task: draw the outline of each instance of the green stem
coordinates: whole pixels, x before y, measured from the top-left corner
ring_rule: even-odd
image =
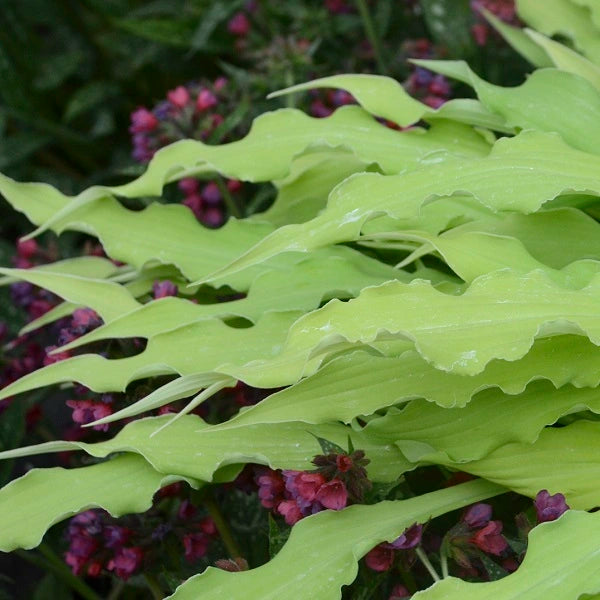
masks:
[[[440,577],[429,560],[422,548],[418,547],[415,551],[418,557],[434,580],[435,582],[440,581]]]
[[[373,48],[377,65],[381,75],[387,73],[387,69],[383,60],[380,41],[376,33],[373,21],[370,14],[366,1],[367,0],[356,0],[356,4],[360,14],[367,37]]]
[[[442,550],[441,557],[441,563],[442,577],[445,578],[449,576],[448,563],[448,558],[445,552],[443,551]]]
[[[217,184],[222,195],[225,203],[231,215],[239,219],[243,218],[242,212],[240,208],[235,201],[229,191],[226,184],[219,175],[216,180]]]
[[[211,493],[209,491],[203,499],[205,505],[210,515],[214,521],[225,546],[231,558],[242,558],[242,554],[233,537],[229,527]]]
[[[17,549],[16,554],[25,560],[37,566],[46,571],[51,571],[62,581],[86,600],[102,600],[84,581],[73,574],[68,566],[59,558],[54,553],[51,549],[44,544],[39,545],[39,552],[46,558],[42,558],[33,553]]]
[[[118,600],[122,592],[125,585],[124,581],[119,579],[115,583],[106,599],[107,600]]]
[[[144,578],[148,587],[152,594],[153,600],[163,600],[164,596],[163,592],[158,582],[154,576],[145,572]]]
[[[285,104],[289,108],[295,108],[296,104],[296,93],[286,94]],[[285,81],[286,87],[290,87],[294,85],[294,80],[293,73],[291,69],[287,69],[285,75]]]
[[[406,587],[411,594],[415,594],[418,590],[414,577],[410,571],[406,571],[402,569],[399,569],[400,574],[403,582]]]

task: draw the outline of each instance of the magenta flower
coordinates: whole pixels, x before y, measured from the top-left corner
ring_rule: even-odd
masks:
[[[285,488],[301,509],[308,509],[311,504],[315,501],[317,494],[320,489],[327,481],[321,474],[301,471],[284,471],[283,474],[285,481]]]
[[[462,517],[462,521],[469,527],[473,529],[484,527],[490,521],[492,514],[492,509],[491,505],[483,503],[478,503],[469,507]]]
[[[77,329],[86,331],[94,328],[101,324],[101,319],[95,311],[89,308],[81,308],[74,311],[72,319],[72,326]]]
[[[552,495],[549,494],[548,490],[544,489],[539,492],[536,496],[534,503],[538,523],[547,522],[555,520],[565,512],[570,509],[563,494],[559,493]]]
[[[316,495],[316,500],[321,503],[325,507],[334,510],[340,510],[346,506],[348,499],[348,493],[346,487],[342,481],[337,479],[334,479],[322,485],[321,485]]]
[[[227,28],[230,33],[236,36],[243,37],[247,35],[250,29],[250,23],[248,19],[244,13],[238,12],[232,17],[228,23]]]
[[[506,549],[508,545],[501,533],[503,527],[501,521],[490,521],[487,525],[475,533],[469,540],[484,552],[498,556]]]
[[[365,564],[371,569],[378,572],[383,572],[389,570],[393,564],[395,555],[393,549],[390,548],[388,544],[379,544],[369,551],[365,557]]]
[[[163,298],[169,296],[176,296],[177,292],[177,286],[167,279],[163,281],[155,281],[153,285],[153,290],[154,298],[157,299]]]
[[[188,562],[193,562],[205,556],[207,552],[211,539],[205,534],[201,532],[198,533],[184,534],[183,541],[185,552],[185,557]]]
[[[178,184],[179,189],[187,196],[191,195],[195,193],[199,190],[199,182],[197,179],[188,177],[189,178],[184,178],[179,181]]]
[[[107,569],[115,572],[118,577],[126,581],[141,565],[143,557],[143,553],[140,547],[131,547],[127,548],[122,548],[115,554],[114,558],[109,561],[107,565]]]
[[[283,516],[285,521],[288,525],[293,525],[301,519],[302,519],[303,515],[300,508],[295,500],[284,500],[278,504],[277,508],[277,512]]]
[[[144,107],[140,107],[130,114],[131,124],[129,128],[130,133],[135,134],[151,132],[157,127],[159,122],[156,116]]]
[[[84,425],[105,417],[112,414],[112,409],[107,403],[101,402],[94,402],[90,400],[67,400],[66,405],[73,409],[72,418],[76,424]],[[94,425],[93,430],[104,431],[108,430],[109,424],[103,424],[101,425]]]
[[[410,598],[411,594],[405,586],[401,584],[396,584],[393,588],[389,597],[388,600],[400,600],[404,598]]]
[[[216,106],[218,103],[217,97],[209,90],[205,88],[202,88],[199,93],[196,102],[196,107],[198,111],[202,112],[210,109]]]
[[[187,88],[180,85],[167,93],[167,98],[171,104],[178,108],[183,108],[189,103],[190,99],[190,94]]]
[[[28,259],[32,258],[38,251],[38,247],[37,243],[33,238],[28,240],[19,240],[17,243],[17,250],[18,256],[23,258]]]

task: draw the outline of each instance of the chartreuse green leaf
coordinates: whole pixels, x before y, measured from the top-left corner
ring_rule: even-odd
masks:
[[[447,461],[462,463],[484,458],[499,447],[509,443],[531,444],[536,441],[543,428],[556,422],[563,415],[588,409],[600,413],[600,391],[595,388],[577,388],[567,385],[557,390],[549,381],[537,381],[529,384],[520,395],[507,395],[496,389],[484,390],[475,395],[467,406],[460,408],[444,408],[422,399],[410,401],[401,411],[395,410],[380,418],[370,421],[365,430],[366,434],[387,443],[395,442],[407,458],[414,462],[424,461],[428,462]]]
[[[317,308],[321,302],[336,296],[347,297],[355,296],[365,287],[378,284],[391,279],[409,281],[411,277],[407,274],[345,247],[323,249],[309,256],[301,255],[301,260],[295,264],[290,264],[283,277],[280,270],[266,270],[254,279],[245,298],[216,304],[194,304],[182,298],[164,298],[144,305],[97,329],[67,345],[62,349],[70,349],[96,340],[109,338],[140,337],[150,338],[160,333],[174,329],[183,325],[211,317],[241,316],[255,323],[263,315],[270,311],[309,310]]]
[[[217,371],[218,366],[224,364],[246,364],[261,357],[276,356],[282,347],[290,325],[301,315],[298,311],[288,312],[267,313],[255,326],[248,328],[232,328],[219,319],[205,319],[153,337],[144,351],[136,356],[111,360],[92,354],[81,355],[52,364],[28,375],[6,387],[0,393],[0,398],[59,382],[76,381],[95,391],[124,391],[130,381],[155,375],[177,374],[184,375]]]
[[[292,164],[290,174],[285,179],[274,182],[278,190],[277,196],[272,206],[264,212],[249,216],[247,221],[267,222],[277,227],[288,224],[304,222],[314,217],[325,207],[329,193],[336,185],[352,174],[366,170],[368,165],[356,157],[353,153],[340,148],[335,151],[318,149],[311,152],[307,152],[295,159]]]
[[[110,260],[100,257],[94,256],[80,256],[37,266],[28,270],[32,272],[47,271],[68,275],[80,276],[95,279],[105,279],[112,275],[119,273],[120,269],[113,264]],[[5,285],[20,280],[16,275],[0,278],[0,285]]]
[[[545,51],[552,59],[557,68],[582,76],[590,82],[596,89],[600,91],[600,67],[566,46],[554,41],[535,31],[527,29],[526,34]]]
[[[519,361],[512,362],[492,360],[481,373],[473,376],[464,376],[439,370],[428,363],[413,349],[395,357],[384,357],[361,352],[353,352],[334,359],[323,366],[313,375],[288,388],[267,397],[258,404],[244,410],[227,422],[217,427],[226,428],[255,423],[282,422],[290,420],[303,420],[313,423],[319,423],[337,420],[349,423],[357,416],[370,414],[377,410],[416,398],[421,398],[445,408],[464,407],[475,394],[489,388],[498,388],[506,394],[521,394],[533,379],[546,379],[558,388],[570,383],[578,387],[594,388],[600,384],[600,349],[581,336],[565,335],[537,340],[529,352]],[[440,411],[439,415],[464,414],[468,413]]]
[[[197,483],[190,479],[156,471],[146,460],[135,454],[126,453],[112,460],[98,464],[69,470],[57,467],[48,469],[33,469],[22,477],[11,482],[0,490],[0,503],[3,509],[0,513],[0,550],[8,552],[18,548],[33,548],[40,543],[44,534],[53,524],[90,508],[103,508],[114,516],[135,512],[143,512],[151,507],[154,493],[162,487],[176,481],[185,480],[196,488]]]
[[[513,237],[501,236],[480,231],[472,231],[450,230],[439,236],[432,235],[426,232],[403,232],[373,235],[374,240],[380,237],[393,240],[412,240],[424,242],[422,246],[416,250],[397,266],[402,267],[425,255],[435,251],[441,255],[448,266],[463,280],[470,283],[478,277],[498,269],[509,268],[515,272],[526,273],[537,269],[545,272],[551,280],[568,287],[581,288],[588,284],[593,276],[600,271],[600,261],[585,260],[570,264],[562,270],[553,269],[532,257],[521,241]]]
[[[571,147],[595,154],[600,154],[596,141],[600,135],[600,93],[590,82],[575,74],[555,69],[542,69],[534,71],[522,85],[512,88],[506,88],[489,84],[477,76],[464,61],[447,61],[413,60],[412,62],[468,84],[474,88],[480,101],[491,111],[502,116],[509,126],[525,129],[534,129],[546,132],[557,132]]]
[[[358,571],[358,560],[377,544],[383,541],[392,541],[414,522],[425,522],[433,517],[504,492],[503,488],[483,481],[474,481],[402,501],[384,502],[372,505],[352,506],[340,511],[325,511],[303,519],[294,526],[287,542],[275,557],[263,566],[247,571],[232,573],[211,567],[183,583],[169,598],[173,600],[222,599],[242,600],[247,598],[276,599],[284,597],[300,600],[332,600],[341,598],[341,586],[352,583]]]
[[[372,115],[391,120],[401,126],[406,127],[419,121],[427,109],[425,105],[411,97],[404,89],[400,83],[392,78],[378,75],[356,74],[345,74],[321,78],[306,83],[295,85],[279,91],[271,93],[267,98],[272,98],[295,92],[319,88],[333,88],[345,90],[352,94],[360,105]]]
[[[435,110],[411,97],[397,81],[391,78],[379,75],[353,74],[327,77],[300,84],[273,93],[268,97],[275,97],[300,91],[318,88],[331,88],[342,89],[352,94],[360,105],[374,116],[383,117],[405,127],[413,124],[421,120],[451,119],[461,123],[503,131],[512,132],[499,116],[489,111],[477,101],[465,99],[456,99],[446,103],[440,108]]]
[[[600,64],[600,38],[599,31],[592,20],[590,10],[585,6],[576,4],[588,4],[583,2],[578,3],[571,0],[546,0],[542,6],[535,0],[517,0],[516,5],[519,17],[537,31],[550,36],[557,34],[564,35],[572,39],[577,49],[597,64]],[[595,18],[598,19],[598,8],[594,12]]]
[[[573,508],[589,510],[600,505],[600,490],[597,483],[600,472],[599,442],[600,436],[600,423],[596,421],[578,420],[567,426],[560,428],[547,428],[542,431],[534,444],[510,443],[495,450],[486,457],[476,461],[458,464],[459,469],[509,487],[516,492],[533,498],[540,489],[547,489],[552,493],[560,492],[564,494],[569,505]],[[445,462],[438,461],[451,467],[451,461]]]
[[[583,6],[589,9],[594,25],[600,31],[600,5],[594,0],[570,0],[574,3],[580,6]]]
[[[341,339],[353,343],[368,343],[380,337],[396,336],[413,340],[418,352],[437,368],[463,375],[475,375],[482,372],[492,359],[517,360],[529,351],[536,337],[545,337],[559,334],[578,333],[587,336],[593,344],[600,345],[600,320],[597,309],[600,292],[600,277],[594,277],[588,286],[580,290],[565,289],[551,282],[546,274],[538,271],[525,275],[517,275],[509,271],[499,271],[476,279],[463,295],[458,296],[446,295],[436,290],[429,282],[417,280],[409,284],[390,282],[363,290],[358,298],[345,302],[334,300],[322,308],[298,319],[291,327],[283,349],[277,356],[240,367],[220,366],[220,371],[259,387],[276,387],[284,384],[284,376],[310,374],[302,369],[315,348]]]
[[[57,273],[46,270],[0,268],[0,272],[45,288],[60,296],[72,304],[83,305],[94,309],[104,320],[109,321],[121,315],[140,307],[139,303],[135,300],[125,287],[113,282],[103,279],[93,279],[76,275]]]
[[[443,150],[469,156],[487,154],[488,145],[466,126],[460,130],[461,136],[448,136],[447,127],[443,126],[428,131],[416,130],[402,132],[394,131],[380,124],[363,110],[355,106],[345,106],[326,119],[312,118],[294,109],[284,109],[263,115],[256,119],[248,135],[241,140],[220,146],[211,146],[195,140],[184,140],[159,150],[151,161],[146,172],[131,183],[116,187],[94,186],[74,197],[67,197],[45,184],[20,184],[4,176],[0,176],[0,191],[15,208],[25,213],[31,221],[39,225],[33,236],[49,228],[60,231],[65,222],[76,222],[75,216],[92,204],[109,200],[113,194],[128,197],[159,196],[165,183],[190,175],[217,171],[226,176],[248,181],[266,181],[283,178],[288,174],[293,158],[312,146],[340,147],[349,148],[365,163],[378,163],[384,172],[396,172],[416,164],[426,155],[435,151]],[[28,207],[30,197],[44,198],[44,207]]]
[[[35,330],[43,326],[56,321],[58,319],[72,315],[77,308],[82,308],[82,306],[66,302],[62,302],[45,313],[40,317],[28,323],[20,330],[19,335],[21,335]]]
[[[600,196],[600,157],[575,150],[564,143],[558,135],[529,131],[512,138],[499,139],[487,157],[467,160],[455,159],[429,165],[401,175],[389,176],[368,173],[353,175],[333,190],[326,209],[317,217],[305,223],[281,227],[227,266],[211,275],[207,280],[231,274],[266,260],[279,253],[289,251],[309,251],[328,244],[358,239],[363,224],[370,218],[384,212],[398,219],[417,219],[421,205],[453,194],[460,189],[460,195],[470,194],[480,203],[494,211],[507,210],[529,213],[536,211],[546,202],[568,191],[579,191]]]
[[[128,424],[113,438],[104,442],[92,444],[62,441],[50,442],[0,453],[2,459],[69,450],[83,450],[92,456],[104,457],[114,452],[131,452],[141,454],[157,471],[188,477],[202,481],[212,481],[219,470],[229,465],[236,465],[250,462],[267,465],[275,469],[309,470],[313,468],[311,461],[321,450],[317,437],[321,437],[341,446],[346,446],[349,435],[355,447],[364,450],[371,461],[368,466],[369,477],[374,481],[387,482],[394,481],[405,471],[413,469],[415,465],[407,460],[393,444],[383,444],[378,441],[373,442],[361,432],[353,431],[350,427],[337,423],[314,425],[299,421],[276,424],[259,424],[227,431],[209,426],[197,416],[185,415],[166,428],[162,427],[170,421],[170,416],[141,419]]]
[[[571,208],[560,208],[546,210],[526,215],[514,213],[506,213],[495,215],[484,215],[456,227],[453,232],[477,231],[517,238],[534,258],[555,269],[561,269],[571,263],[585,259],[600,260],[600,224],[582,211]]]
[[[155,336],[141,354],[125,359],[109,360],[93,355],[83,355],[54,364],[28,375],[7,387],[0,394],[1,398],[54,383],[77,381],[96,391],[122,391],[130,381],[153,374],[177,373],[181,375],[215,371],[240,379],[253,386],[266,388],[288,385],[315,371],[329,349],[337,351],[340,343],[370,344],[383,334],[413,340],[419,353],[438,368],[462,375],[474,375],[482,372],[492,359],[516,360],[527,354],[536,338],[576,332],[583,334],[595,345],[600,345],[600,322],[597,312],[597,304],[600,293],[600,277],[594,277],[588,286],[578,290],[566,289],[551,281],[543,271],[537,271],[524,275],[503,270],[477,278],[461,296],[448,295],[436,290],[428,281],[416,280],[409,284],[395,281],[364,289],[358,297],[347,302],[333,300],[322,308],[300,317],[298,313],[268,313],[253,327],[236,330],[213,318],[201,321]]]
[[[600,559],[597,540],[600,533],[600,514],[570,510],[555,521],[539,525],[529,533],[527,553],[517,571],[497,581],[472,583],[453,577],[445,578],[426,590],[417,593],[413,596],[414,600],[526,600],[544,600],[550,597],[565,600],[577,600],[583,593],[596,594],[600,591]]]
[[[126,196],[160,195],[165,181],[174,180],[197,172],[218,171],[224,176],[249,181],[267,181],[280,179],[288,175],[293,158],[313,146],[350,149],[362,162],[379,164],[384,172],[396,172],[415,164],[428,153],[442,149],[473,155],[485,154],[487,145],[463,128],[464,140],[456,140],[449,147],[441,144],[436,131],[425,132],[421,130],[400,132],[392,130],[379,123],[362,108],[355,106],[346,106],[338,109],[331,116],[324,119],[310,117],[297,109],[282,109],[259,116],[254,122],[248,135],[241,140],[218,146],[210,146],[198,141],[186,140],[175,143],[157,152],[145,173],[131,183],[108,189],[109,193]]]
[[[488,21],[516,51],[529,61],[533,65],[539,68],[557,66],[544,50],[532,39],[528,36],[522,28],[510,26],[492,13],[485,9],[479,9]]]

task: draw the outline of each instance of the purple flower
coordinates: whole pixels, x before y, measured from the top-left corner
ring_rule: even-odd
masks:
[[[177,286],[167,279],[163,281],[155,281],[153,285],[153,290],[154,298],[157,299],[163,298],[169,296],[176,296],[177,292]]]
[[[478,503],[469,507],[462,517],[462,521],[469,527],[473,529],[484,527],[490,520],[492,515],[492,509],[491,505],[483,503]]]
[[[258,495],[262,505],[266,508],[272,509],[284,499],[285,485],[281,476],[276,471],[267,470],[266,472],[262,473],[256,478],[256,482],[259,486]]]
[[[565,497],[563,494],[559,493],[552,495],[549,494],[548,490],[544,489],[539,492],[536,496],[534,503],[538,523],[547,522],[555,520],[570,508],[566,503]]]
[[[220,203],[222,198],[221,193],[217,184],[213,182],[209,182],[203,187],[202,192],[202,197],[206,203],[212,205]]]
[[[423,526],[416,523],[404,531],[402,535],[398,537],[395,541],[388,544],[395,549],[403,549],[405,550],[413,548],[419,545],[421,541]]]
[[[105,540],[105,546],[109,548],[117,548],[124,545],[130,537],[132,532],[127,528],[115,525],[108,525],[103,528],[103,533]]]
[[[202,213],[201,222],[208,227],[212,228],[216,228],[222,225],[225,219],[225,217],[221,209],[216,207],[209,207]]]

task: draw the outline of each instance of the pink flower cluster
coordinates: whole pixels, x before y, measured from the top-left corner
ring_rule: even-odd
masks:
[[[221,226],[225,220],[225,214],[222,193],[218,185],[215,181],[210,181],[202,183],[198,180],[193,178],[186,178],[179,181],[178,185],[180,190],[186,195],[182,203],[189,208],[200,222],[209,227],[214,228]],[[236,180],[228,180],[225,184],[227,192],[233,196],[239,193],[242,188],[242,183]]]
[[[84,574],[94,577],[99,576],[104,568],[112,572],[125,581],[140,568],[143,558],[143,551],[139,546],[127,545],[132,535],[132,531],[127,528],[114,525],[107,525],[107,517],[100,511],[88,510],[72,518],[68,527],[67,534],[69,541],[69,548],[65,555],[65,560],[75,575]]]
[[[404,83],[407,92],[424,103],[433,108],[438,108],[448,100],[451,94],[451,90],[449,82],[443,75],[435,74],[425,68],[419,67],[415,67],[410,76]],[[430,41],[424,38],[407,41],[404,46],[404,51],[409,58],[428,59],[436,57],[436,49]]]
[[[323,93],[318,90],[311,90],[312,99],[309,110],[311,115],[315,117],[322,118],[330,116],[338,107],[350,104],[357,104],[352,95],[343,90],[329,90]]]
[[[471,7],[476,19],[476,23],[472,26],[471,30],[476,43],[481,46],[485,46],[488,41],[490,34],[494,32],[483,15],[482,10],[484,9],[496,16],[496,17],[510,25],[516,26],[520,26],[521,23],[516,13],[516,9],[514,0],[471,0]]]
[[[270,509],[283,516],[288,525],[293,525],[304,517],[321,511],[325,509],[340,510],[346,506],[348,501],[348,493],[344,482],[337,478],[328,481],[321,473],[316,472],[285,470],[280,472],[264,468],[258,471],[255,480],[259,487],[258,491],[259,499],[264,507]]]
[[[160,518],[161,523],[156,527],[157,507],[151,509],[152,514],[146,514],[146,518],[137,515],[125,518],[130,526],[122,526],[123,519],[117,520],[102,510],[88,510],[71,519],[67,529],[67,535],[69,546],[64,559],[75,575],[85,575],[97,577],[110,571],[125,581],[141,569],[143,563],[153,563],[156,559],[156,544],[164,541],[167,536],[174,536],[183,548],[186,560],[192,563],[206,555],[213,540],[218,537],[218,531],[212,517],[202,516],[196,507],[187,500],[182,500],[175,514],[170,511],[171,518]],[[162,498],[162,494],[157,494],[157,501]],[[176,497],[170,501],[177,501]]]
[[[159,103],[151,111],[144,107],[139,107],[130,115],[131,121],[129,131],[132,135],[133,147],[133,159],[143,163],[148,162],[157,150],[173,142],[184,138],[205,139],[223,122],[224,116],[216,109],[225,100],[224,93],[227,83],[226,78],[220,77],[212,82],[192,83],[186,86],[180,85],[167,93],[167,99]]]
[[[185,86],[181,85],[167,92],[167,99],[150,110],[141,106],[131,114],[131,125],[129,130],[132,135],[133,147],[133,157],[140,162],[148,162],[157,150],[175,141],[187,138],[206,140],[224,120],[224,115],[230,112],[231,107],[227,105],[226,93],[229,82],[221,76],[213,82],[192,83]],[[206,226],[214,228],[221,226],[225,221],[226,217],[224,193],[233,196],[240,193],[243,184],[235,179],[226,181],[226,191],[221,190],[216,181],[201,182],[194,178],[185,178],[179,182],[179,188],[184,194],[183,204],[190,208],[198,220]]]

